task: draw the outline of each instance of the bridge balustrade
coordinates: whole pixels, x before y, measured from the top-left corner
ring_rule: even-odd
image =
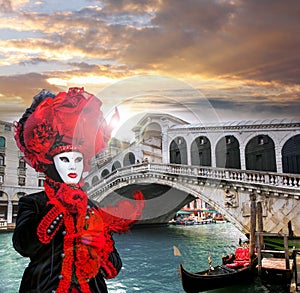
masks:
[[[129,178],[133,178],[138,174],[149,173],[181,176],[188,177],[192,179],[201,178],[205,179],[222,180],[234,183],[247,183],[250,185],[259,185],[263,187],[274,187],[278,189],[294,189],[296,192],[300,185],[300,174],[295,174],[277,173],[257,171],[234,169],[226,169],[210,167],[204,167],[185,165],[170,164],[150,163],[145,164],[132,165],[118,169],[109,174],[99,181],[99,183],[95,186],[91,186],[88,193],[92,193],[97,190],[99,193],[100,189],[106,190],[121,181],[125,181]]]

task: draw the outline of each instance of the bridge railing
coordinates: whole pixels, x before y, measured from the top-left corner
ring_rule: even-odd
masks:
[[[300,174],[289,174],[248,170],[232,169],[228,169],[209,167],[172,164],[148,163],[142,164],[132,165],[118,169],[98,181],[96,185],[89,188],[89,193],[104,187],[108,184],[109,185],[118,178],[131,177],[138,173],[156,173],[191,177],[192,178],[198,178],[228,181],[253,184],[260,184],[258,185],[287,189],[300,189]]]

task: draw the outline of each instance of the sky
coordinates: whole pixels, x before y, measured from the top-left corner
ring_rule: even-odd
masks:
[[[0,0],[0,120],[12,122],[18,119],[30,104],[34,95],[44,88],[57,93],[74,86],[82,87],[102,100],[104,114],[108,117],[118,107],[123,124],[147,112],[159,112],[171,114],[192,123],[228,121],[276,119],[300,119],[300,1],[296,0],[183,0],[131,0],[74,0],[70,1],[52,0],[39,1],[25,0]]]

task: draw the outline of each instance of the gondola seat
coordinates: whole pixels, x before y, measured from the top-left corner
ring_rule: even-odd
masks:
[[[236,269],[239,268],[249,266],[250,262],[250,252],[249,248],[237,247],[235,253],[235,259],[232,263],[226,264],[227,267]]]

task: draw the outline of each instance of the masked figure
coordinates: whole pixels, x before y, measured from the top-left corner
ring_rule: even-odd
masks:
[[[18,146],[23,153],[25,161],[38,172],[45,172],[46,178],[44,185],[45,190],[37,193],[21,197],[19,201],[19,210],[16,225],[13,236],[13,246],[22,256],[30,258],[30,262],[24,273],[19,292],[34,293],[71,293],[108,292],[104,279],[115,278],[122,266],[121,259],[114,245],[112,234],[126,232],[133,223],[140,219],[144,205],[143,195],[137,190],[134,194],[135,203],[130,200],[119,201],[118,205],[100,208],[97,203],[89,199],[82,188],[84,182],[82,178],[83,172],[88,171],[90,159],[105,148],[107,142],[110,137],[111,128],[106,124],[101,111],[101,101],[81,88],[70,88],[68,92],[62,92],[56,95],[44,90],[35,97],[31,107],[27,109],[20,121],[15,126],[15,138]]]

